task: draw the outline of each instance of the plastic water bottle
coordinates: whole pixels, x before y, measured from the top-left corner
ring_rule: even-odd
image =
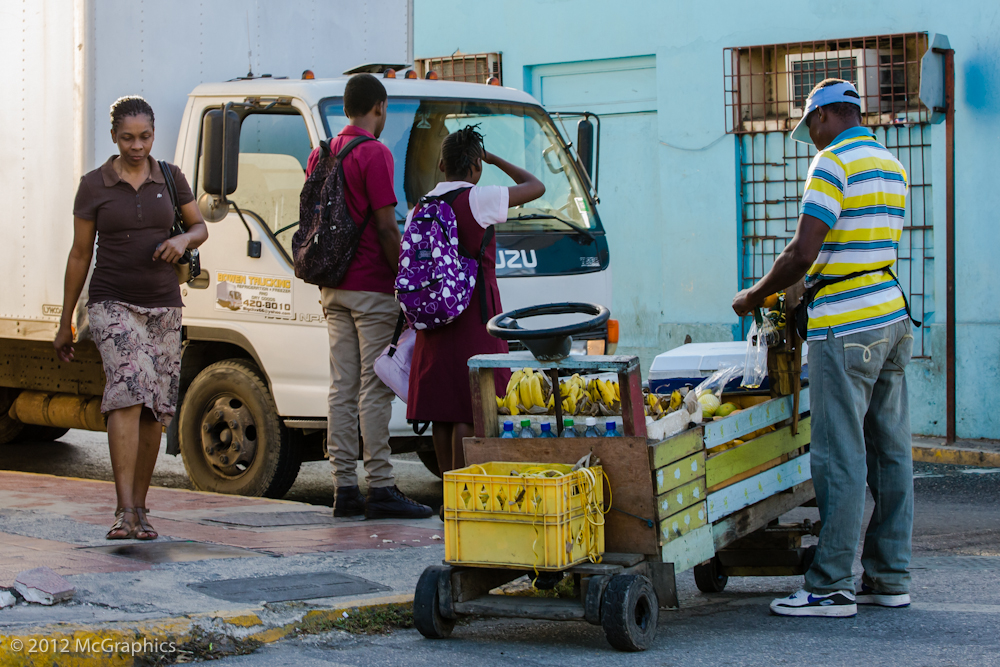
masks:
[[[514,424],[510,421],[505,421],[503,427],[503,432],[500,438],[508,438],[512,439],[516,437],[514,433]]]
[[[530,420],[521,420],[521,429],[518,438],[532,438],[536,437],[534,432],[531,426]]]
[[[572,418],[564,419],[564,428],[562,434],[562,438],[575,438],[579,436],[575,428],[574,420]]]
[[[598,430],[596,424],[596,418],[592,417],[586,417],[586,429],[583,437],[601,437],[601,434]]]
[[[622,437],[622,434],[617,430],[615,421],[608,421],[606,424],[606,428],[605,432],[604,437]]]
[[[551,428],[551,424],[547,423],[541,423],[541,433],[540,438],[552,438],[556,437]]]

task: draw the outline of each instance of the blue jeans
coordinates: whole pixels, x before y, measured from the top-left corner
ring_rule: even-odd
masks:
[[[852,568],[863,521],[866,479],[876,504],[865,535],[862,559],[864,583],[881,593],[908,593],[913,511],[911,432],[904,369],[911,357],[913,342],[909,319],[882,328],[835,338],[829,329],[826,340],[810,342],[808,354],[811,416],[811,468],[822,525],[815,560],[805,576],[805,590],[819,594],[855,589]]]

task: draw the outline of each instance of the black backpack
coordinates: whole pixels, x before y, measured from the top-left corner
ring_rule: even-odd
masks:
[[[321,156],[315,168],[306,180],[300,195],[300,224],[292,239],[292,248],[295,276],[308,283],[332,289],[340,284],[354,256],[363,233],[372,215],[371,210],[359,227],[350,215],[346,200],[346,185],[341,162],[349,152],[362,142],[375,140],[370,137],[360,136],[352,140],[335,155],[331,154],[329,142],[321,142]]]

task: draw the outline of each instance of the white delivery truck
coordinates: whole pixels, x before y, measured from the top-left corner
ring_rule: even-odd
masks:
[[[167,434],[169,454],[181,454],[193,485],[200,490],[280,498],[293,483],[301,462],[325,458],[329,342],[317,288],[295,278],[290,253],[307,156],[320,141],[336,135],[346,122],[341,100],[347,77],[309,79],[251,75],[192,86],[177,120],[160,110],[173,107],[146,91],[157,115],[154,156],[170,158],[163,128],[176,127],[176,150],[172,158],[187,176],[209,225],[210,238],[201,248],[202,276],[182,287],[184,327],[180,406]],[[10,211],[0,222],[4,240],[0,254],[8,274],[8,289],[0,291],[0,442],[58,437],[68,428],[104,429],[99,409],[104,377],[96,348],[87,341],[83,307],[77,307],[81,339],[75,363],[59,363],[51,346],[61,309],[63,271],[72,236],[71,209],[78,177],[113,153],[106,117],[94,112],[121,94],[144,92],[133,78],[116,79],[117,64],[99,56],[105,47],[88,43],[94,30],[89,21],[105,4],[78,2],[69,45],[51,59],[47,46],[20,46],[24,71],[37,73],[0,124],[0,169],[8,170],[0,184]],[[588,301],[611,306],[610,256],[588,168],[596,163],[594,125],[585,117],[578,125],[579,156],[547,113],[529,95],[500,86],[392,76],[389,64],[358,67],[381,75],[389,95],[389,116],[381,139],[394,153],[398,221],[441,177],[436,168],[441,141],[451,130],[478,122],[488,149],[534,172],[546,185],[545,197],[516,210],[498,230],[498,277],[506,309],[551,302]],[[417,452],[428,467],[437,470],[426,425],[406,423],[404,405],[397,400],[392,411],[393,452]],[[295,73],[313,63],[317,47],[302,36],[302,26],[291,22],[276,60]],[[143,78],[165,71],[178,75],[209,61],[188,48],[163,53],[146,52]],[[397,69],[408,60],[408,2],[372,2],[382,10],[394,3],[405,24],[397,36]],[[359,11],[358,20],[372,20],[363,3],[337,9],[337,28],[352,33],[344,12]],[[616,344],[614,329],[592,341],[578,341],[578,353]],[[54,42],[51,14],[17,29],[37,29]],[[113,25],[104,36],[129,43],[129,32]],[[489,166],[480,183],[503,183],[503,175]],[[331,54],[343,63],[353,52]],[[367,51],[357,46],[356,64]],[[315,68],[330,67],[325,56]]]

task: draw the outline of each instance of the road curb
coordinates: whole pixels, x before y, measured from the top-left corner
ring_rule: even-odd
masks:
[[[159,658],[154,664],[170,664],[181,650],[189,653],[200,652],[212,657],[247,652],[260,645],[275,642],[290,636],[328,630],[329,625],[355,610],[412,606],[412,594],[365,598],[340,606],[320,608],[305,608],[299,603],[279,608],[258,608],[232,612],[185,615],[132,623],[114,622],[87,624],[62,623],[14,630],[10,635],[0,628],[0,665],[7,667],[130,667],[142,659],[144,664]]]

